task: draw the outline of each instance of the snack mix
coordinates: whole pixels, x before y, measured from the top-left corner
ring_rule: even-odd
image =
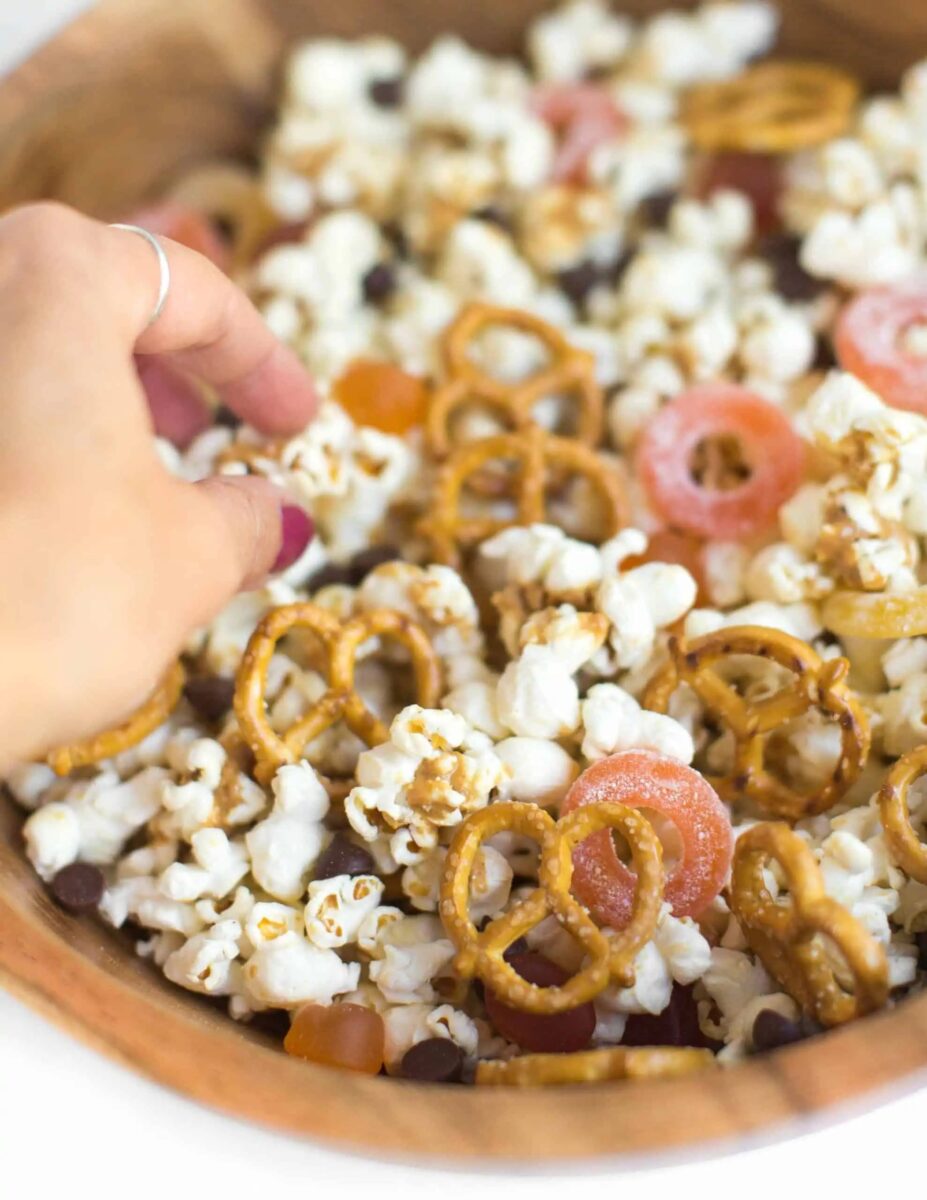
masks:
[[[316,537],[292,567],[231,605],[192,641],[150,700],[119,727],[11,773],[30,861],[64,907],[97,911],[177,986],[225,1001],[234,1020],[261,1025],[294,1056],[330,1066],[432,1082],[519,1086],[675,1076],[778,1047],[895,1004],[923,981],[927,961],[927,412],[927,62],[907,70],[897,94],[867,97],[843,69],[805,61],[757,61],[774,47],[778,13],[764,0],[730,0],[633,23],[598,0],[573,0],[530,25],[523,59],[490,57],[447,35],[415,60],[385,37],[297,46],[256,176],[228,162],[199,167],[145,215],[147,223],[208,253],[245,285],[273,330],[300,353],[325,397],[317,419],[299,436],[268,443],[218,408],[192,440],[157,443],[166,465],[185,478],[254,472],[275,480],[314,521]]]

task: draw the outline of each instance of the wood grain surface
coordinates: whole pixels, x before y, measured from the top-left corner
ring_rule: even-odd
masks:
[[[680,1080],[508,1093],[503,1089],[437,1088],[329,1071],[289,1059],[267,1038],[231,1022],[209,1003],[176,989],[133,954],[128,941],[90,921],[71,919],[50,903],[21,853],[20,814],[0,795],[0,983],[71,1031],[122,1063],[216,1108],[266,1125],[376,1152],[521,1161],[609,1155],[639,1155],[750,1136],[884,1089],[914,1084],[927,1068],[927,995],[860,1023],[742,1065]],[[440,31],[453,30],[486,48],[515,50],[526,18],[543,6],[528,0],[243,0],[106,0],[0,84],[0,209],[33,198],[54,196],[106,217],[158,191],[193,162],[229,154],[250,157],[269,119],[282,55],[294,37],[308,33],[388,32],[419,48]],[[849,63],[875,86],[890,86],[906,64],[927,53],[927,4],[920,0],[784,0],[784,49]],[[638,14],[660,6],[634,0],[618,6]]]

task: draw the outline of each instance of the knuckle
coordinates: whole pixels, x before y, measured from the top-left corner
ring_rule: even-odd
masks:
[[[27,275],[34,277],[53,270],[56,277],[62,283],[75,274],[84,276],[90,268],[92,253],[88,232],[93,229],[93,223],[65,205],[51,201],[43,201],[16,209],[0,220],[0,260],[7,276]]]

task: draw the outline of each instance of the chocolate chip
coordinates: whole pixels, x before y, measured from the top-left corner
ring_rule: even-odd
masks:
[[[363,277],[362,286],[364,297],[369,303],[377,304],[388,298],[395,291],[397,279],[394,267],[389,262],[381,262],[374,265]]]
[[[807,302],[816,298],[825,289],[825,283],[806,272],[799,260],[801,240],[793,235],[780,233],[768,235],[759,243],[758,251],[772,269],[774,287],[785,299],[797,302]]]
[[[402,557],[397,547],[388,545],[370,547],[354,555],[348,564],[351,575],[351,584],[355,586],[359,585],[373,569],[385,563],[395,561]]]
[[[262,1012],[255,1013],[249,1022],[249,1027],[268,1036],[274,1040],[281,1043],[289,1031],[291,1023],[289,1011],[277,1009],[269,1009]]]
[[[230,711],[233,701],[235,685],[234,678],[215,675],[203,675],[189,678],[184,685],[184,695],[196,712],[206,721],[212,723],[218,722]]]
[[[602,279],[600,266],[591,260],[586,260],[574,266],[560,271],[557,276],[557,283],[561,290],[579,307],[583,304],[592,290],[600,283]]]
[[[766,1008],[759,1012],[753,1023],[751,1038],[754,1051],[759,1052],[769,1051],[804,1040],[808,1035],[800,1022],[786,1017],[772,1009]]]
[[[488,204],[470,212],[470,216],[474,219],[494,224],[507,231],[512,229],[510,216],[500,206],[493,204]]]
[[[214,412],[213,419],[216,426],[232,429],[238,429],[243,423],[240,417],[225,405],[219,405]]]
[[[374,80],[369,84],[368,91],[371,100],[380,107],[387,108],[396,108],[402,103],[404,92],[404,86],[402,78],[398,77]]]
[[[400,1073],[403,1078],[420,1082],[439,1083],[450,1083],[460,1081],[464,1064],[464,1056],[460,1047],[448,1038],[437,1037],[417,1043],[406,1052],[400,1064]]]
[[[353,578],[353,572],[348,564],[330,563],[313,573],[308,579],[306,584],[307,590],[311,593],[329,586],[351,586]]]
[[[317,861],[314,874],[317,880],[332,878],[341,875],[357,876],[370,874],[375,871],[375,863],[369,852],[364,848],[352,842],[341,834],[336,834],[330,844]]]
[[[101,870],[97,866],[87,863],[75,862],[61,869],[53,878],[50,885],[52,894],[59,904],[70,911],[77,912],[95,908],[99,903],[105,890],[105,879]]]
[[[648,226],[665,229],[673,206],[679,198],[678,190],[666,189],[654,193],[644,198],[638,206],[638,212]]]
[[[831,339],[826,335],[822,334],[817,337],[815,357],[812,366],[814,370],[825,371],[830,370],[838,365],[835,351]]]
[[[918,950],[918,967],[923,970],[927,970],[927,931],[923,931],[916,934],[915,939]]]

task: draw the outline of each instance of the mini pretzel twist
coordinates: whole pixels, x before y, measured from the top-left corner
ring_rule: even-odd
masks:
[[[603,417],[603,396],[594,376],[594,360],[591,355],[570,345],[561,332],[531,313],[475,302],[465,308],[447,330],[442,347],[447,381],[433,394],[425,423],[428,448],[436,458],[445,459],[452,450],[451,417],[465,407],[487,407],[505,417],[513,430],[522,430],[532,425],[534,404],[546,396],[566,394],[577,398],[576,440],[592,447],[601,437]],[[496,379],[480,368],[471,357],[470,348],[482,332],[491,327],[506,327],[532,335],[542,343],[549,356],[548,363],[524,379],[512,383]]]
[[[728,803],[748,796],[764,813],[791,821],[822,812],[832,806],[856,780],[869,753],[870,727],[861,703],[845,683],[850,664],[843,657],[825,661],[806,643],[783,632],[764,627],[741,626],[722,629],[687,642],[680,638],[669,639],[670,661],[650,680],[643,697],[644,707],[665,714],[672,694],[682,682],[691,686],[708,710],[732,732],[735,743],[733,769],[725,776],[706,777]],[[768,737],[785,724],[814,708],[837,720],[841,737],[841,752],[829,779],[815,790],[803,792],[783,782],[765,768]],[[758,656],[792,671],[795,682],[762,700],[745,700],[711,668],[732,655]]]
[[[705,151],[740,151],[771,154],[788,153],[820,144],[841,134],[847,127],[860,92],[858,81],[843,70],[822,63],[800,62],[767,62],[749,68],[733,79],[699,85],[689,92],[683,104],[682,119],[694,144]]]
[[[927,772],[927,746],[921,746],[898,760],[886,776],[878,796],[879,810],[887,844],[892,857],[905,873],[922,884],[927,884],[927,847],[918,835],[911,823],[908,799],[910,787]]]
[[[476,1069],[475,1082],[479,1085],[520,1087],[568,1085],[630,1079],[672,1078],[700,1071],[715,1065],[715,1056],[707,1049],[671,1047],[627,1047],[619,1046],[571,1053],[530,1054],[507,1060],[486,1060],[479,1062]]]
[[[172,664],[150,696],[119,725],[86,739],[55,750],[48,755],[47,762],[57,775],[63,776],[78,768],[111,758],[137,745],[167,720],[180,701],[186,676],[183,667],[179,660]]]
[[[255,775],[262,784],[268,782],[280,766],[298,762],[305,747],[327,729],[343,719],[349,729],[370,747],[388,740],[388,729],[367,707],[354,686],[357,650],[372,637],[394,639],[409,651],[415,678],[417,702],[426,708],[436,704],[441,694],[441,674],[438,658],[424,630],[404,614],[386,609],[366,612],[343,623],[329,611],[310,603],[297,603],[270,610],[256,627],[247,645],[236,678],[234,708],[241,734],[254,753],[257,764]],[[281,736],[274,731],[267,717],[265,699],[268,668],[278,641],[298,626],[310,630],[320,641],[327,669],[328,691]]]
[[[825,893],[823,879],[810,848],[783,823],[759,823],[740,836],[735,847],[729,902],[748,942],[770,973],[806,1012],[826,1026],[840,1024],[881,1007],[888,997],[888,963],[884,949],[849,911]],[[775,862],[784,874],[790,897],[786,902],[772,897],[763,873]],[[841,983],[821,936],[827,937],[843,959],[853,988],[848,991]]]
[[[623,987],[634,984],[634,957],[653,935],[663,898],[664,878],[661,843],[648,821],[636,810],[618,803],[601,802],[579,807],[556,822],[542,809],[529,803],[498,802],[469,816],[455,833],[446,858],[440,893],[440,917],[457,951],[453,969],[465,980],[476,976],[510,1006],[532,1013],[559,1013],[591,1000],[615,978]],[[602,931],[570,892],[573,869],[572,850],[590,835],[604,829],[616,829],[627,839],[638,880],[631,917],[625,929]],[[538,886],[506,912],[478,932],[469,915],[470,882],[478,852],[487,839],[505,830],[536,840],[540,847]],[[552,913],[584,950],[588,964],[560,987],[540,987],[523,979],[503,957],[508,947]]]
[[[431,515],[421,522],[420,531],[430,539],[435,560],[450,565],[459,565],[460,548],[471,546],[510,526],[533,524],[545,520],[545,483],[550,471],[558,471],[587,481],[598,495],[602,528],[596,540],[606,540],[621,529],[624,503],[617,475],[596,452],[576,440],[554,436],[535,426],[517,433],[497,435],[463,445],[439,468]],[[464,487],[480,469],[493,461],[515,463],[510,496],[518,511],[510,518],[488,515],[466,516],[461,511]]]

